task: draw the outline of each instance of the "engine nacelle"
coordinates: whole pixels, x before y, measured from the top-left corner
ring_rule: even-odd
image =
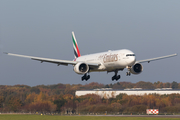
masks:
[[[143,70],[143,66],[139,63],[137,63],[131,67],[130,72],[133,74],[140,74]]]
[[[84,74],[88,72],[89,70],[89,66],[85,63],[77,63],[74,67],[74,71],[78,74]]]

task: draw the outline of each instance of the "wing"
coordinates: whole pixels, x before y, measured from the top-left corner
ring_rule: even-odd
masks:
[[[141,63],[146,62],[150,63],[148,62],[153,61],[167,58],[177,56],[177,54],[173,54],[165,56],[154,58],[148,59],[136,61],[136,63]]]
[[[20,57],[29,58],[33,60],[36,60],[42,62],[40,63],[45,62],[54,63],[58,65],[58,66],[61,65],[66,65],[66,67],[69,63],[71,65],[75,65],[79,62],[77,61],[62,60],[56,59],[45,58],[30,56],[23,55],[17,54],[9,53],[3,52],[8,55]],[[100,66],[100,64],[98,63],[85,63],[89,65],[89,66],[96,67]]]

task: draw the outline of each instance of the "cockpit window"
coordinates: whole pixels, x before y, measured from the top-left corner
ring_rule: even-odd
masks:
[[[128,54],[125,56],[135,56],[135,54]]]

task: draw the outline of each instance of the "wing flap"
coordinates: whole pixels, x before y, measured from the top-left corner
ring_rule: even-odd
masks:
[[[142,63],[146,62],[150,63],[148,62],[153,61],[167,58],[177,56],[176,52],[175,54],[173,54],[165,56],[154,58],[142,60],[136,61],[136,63]]]
[[[42,62],[40,63],[47,62],[48,62],[56,64],[59,66],[59,65],[63,65],[68,66],[68,63],[56,62],[58,61],[50,60],[45,60],[32,58],[30,59],[35,60]]]

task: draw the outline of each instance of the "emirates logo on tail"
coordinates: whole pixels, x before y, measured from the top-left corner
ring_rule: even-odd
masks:
[[[80,53],[77,42],[73,31],[72,34],[72,38],[73,42],[74,54],[75,58],[77,58],[81,56]]]

